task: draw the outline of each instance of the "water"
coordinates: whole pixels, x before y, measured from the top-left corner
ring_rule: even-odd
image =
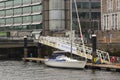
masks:
[[[93,71],[89,69],[87,70],[82,70],[66,69],[54,68],[46,67],[45,65],[38,63],[27,62],[25,63],[22,61],[0,61],[0,80],[120,80],[120,73],[118,72],[102,71],[104,70],[98,71],[100,70]]]

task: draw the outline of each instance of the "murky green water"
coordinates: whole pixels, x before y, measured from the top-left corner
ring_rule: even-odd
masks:
[[[24,63],[23,61],[0,61],[0,80],[120,80],[120,73],[118,72],[114,72],[102,71],[104,70],[98,71],[98,70],[94,72],[91,70],[82,70],[66,69],[62,69],[54,68],[46,67],[45,65],[36,63],[28,62]]]

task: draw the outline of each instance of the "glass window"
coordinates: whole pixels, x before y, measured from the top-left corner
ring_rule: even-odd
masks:
[[[13,24],[13,18],[7,18],[6,21],[6,25],[9,24]]]
[[[27,29],[36,29],[35,26],[31,25],[27,25]]]
[[[42,5],[36,5],[38,6],[33,6],[32,8],[33,12],[32,10],[33,14],[35,12],[40,12],[42,9]]]
[[[17,17],[15,18],[14,19],[14,24],[22,23],[22,17]]]
[[[81,19],[88,19],[89,17],[89,12],[80,12],[79,15]]]
[[[82,21],[81,24],[83,31],[85,29],[89,29],[90,28],[89,25],[90,27],[90,22],[88,22]]]
[[[82,2],[82,8],[85,9],[89,9],[89,2]]]
[[[23,23],[31,23],[31,16],[26,16],[24,17],[23,18]]]
[[[5,30],[6,32],[6,27],[1,27],[0,30],[3,31]]]
[[[5,19],[0,19],[0,25],[5,25]]]
[[[27,29],[27,26],[26,25],[21,27],[24,29]]]
[[[14,9],[14,15],[21,15],[22,13],[22,8],[18,8]]]
[[[8,9],[10,10],[6,10],[6,16],[12,16],[13,14],[13,9]]]
[[[23,0],[23,5],[26,4],[31,4],[31,0]]]
[[[1,2],[0,4],[0,8],[4,8],[4,2]]]
[[[6,7],[12,7],[13,5],[13,0],[8,1],[6,3]]]
[[[91,8],[94,9],[100,9],[100,2],[92,2],[91,4]]]
[[[18,6],[22,5],[22,0],[14,0],[14,6]],[[24,1],[25,0],[23,0],[23,1]]]
[[[32,22],[40,22],[42,19],[42,15],[36,15],[32,16],[32,18],[33,19]]]
[[[21,30],[22,28],[22,26],[13,26],[13,29],[16,30]]]
[[[52,5],[49,5],[49,9],[59,9],[57,10],[61,9],[64,9],[65,4],[64,6],[64,0],[49,0],[49,3]]]
[[[17,26],[17,27],[19,30],[22,29],[22,26]]]
[[[72,12],[72,16],[73,18],[77,18],[77,16],[76,12]]]
[[[36,29],[42,29],[42,24],[38,24],[37,26],[36,24]]]
[[[5,16],[5,12],[6,11],[2,10],[1,9],[0,14],[1,17]]]
[[[65,26],[65,21],[63,20],[59,21],[61,20],[50,20],[49,23],[49,27],[50,25],[49,29],[52,30],[59,30],[57,31],[61,30],[64,30]]]
[[[24,7],[23,10],[23,14],[30,13],[31,13],[31,7]]]
[[[32,3],[37,3],[42,2],[42,0],[32,0]]]
[[[78,8],[82,8],[82,2],[77,2],[77,6]],[[73,2],[73,8],[75,8],[75,4]]]
[[[100,12],[92,12],[91,14],[91,18],[94,19],[100,18],[100,14],[101,16]]]

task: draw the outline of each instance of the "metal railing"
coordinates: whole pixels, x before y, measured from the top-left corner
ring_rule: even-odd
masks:
[[[77,48],[78,51],[77,52],[78,55],[83,57],[87,57],[85,58],[92,60],[92,48],[90,47],[85,46],[85,51],[86,51],[84,54],[83,50],[83,46],[81,45],[83,45],[80,40],[81,39],[76,39],[78,38],[74,39],[73,44],[72,42],[72,46]],[[41,36],[39,42],[43,44],[47,45],[47,41],[49,43],[59,43],[57,42],[62,43],[66,45],[70,45],[69,46],[71,45],[70,40],[68,37],[55,37],[45,36]],[[109,53],[101,50],[98,50],[97,48],[96,52],[97,56],[101,59],[105,61],[110,62],[110,60]],[[50,46],[57,48],[55,46],[49,45]]]

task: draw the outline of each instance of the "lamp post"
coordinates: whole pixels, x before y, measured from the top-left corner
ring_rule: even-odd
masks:
[[[24,58],[25,58],[29,57],[26,55],[28,55],[27,48],[27,36],[24,36]]]

